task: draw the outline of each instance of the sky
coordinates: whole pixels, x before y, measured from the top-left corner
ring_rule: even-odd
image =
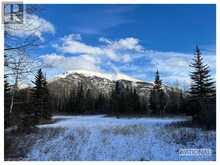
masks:
[[[40,59],[47,67],[44,70],[49,78],[70,70],[87,70],[96,72],[116,74],[124,74],[145,81],[153,81],[156,69],[158,69],[163,82],[169,84],[179,83],[183,85],[190,85],[189,74],[190,70],[189,66],[193,56],[196,45],[200,46],[204,60],[210,67],[211,73],[214,78],[215,71],[216,17],[216,12],[215,5],[191,5],[119,5],[53,5],[49,5],[37,5],[41,10],[35,14],[29,16],[29,19],[33,20],[34,25],[42,25],[35,35],[45,43],[42,46],[32,52],[31,57]],[[23,32],[15,32],[21,37],[25,35]]]

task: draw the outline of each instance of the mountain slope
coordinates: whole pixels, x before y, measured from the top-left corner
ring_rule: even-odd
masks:
[[[134,79],[126,75],[120,74],[114,75],[85,71],[80,70],[76,71],[73,71],[67,72],[61,75],[59,75],[52,79],[48,81],[48,87],[50,91],[50,93],[53,98],[53,103],[54,107],[52,107],[53,109],[58,110],[62,109],[63,108],[59,108],[64,106],[66,101],[69,100],[69,99],[71,92],[75,91],[75,93],[77,89],[79,84],[82,84],[85,93],[89,88],[92,96],[97,98],[100,94],[102,94],[108,97],[109,97],[112,91],[115,87],[116,81],[118,81],[122,87],[127,88],[125,87],[130,87],[135,88],[139,96],[143,97],[143,99],[148,99],[150,92],[151,89],[153,85],[152,83],[145,82]]]
[[[95,92],[96,93],[108,94],[111,92],[115,85],[116,81],[118,81],[125,87],[127,86],[135,88],[140,95],[144,96],[148,95],[149,91],[152,87],[153,83],[144,82],[140,80],[135,79],[126,75],[118,73],[116,74],[107,74],[96,72],[80,70],[77,70],[73,71],[65,72],[64,74],[56,76],[56,77],[48,81],[49,83],[49,88],[53,91],[58,94],[62,94],[64,92],[67,97],[70,93],[71,89],[78,86],[78,84],[82,84],[85,89],[89,89]]]
[[[53,81],[58,79],[61,78],[65,78],[69,75],[74,74],[80,74],[85,76],[86,77],[96,77],[103,78],[113,81],[124,80],[136,82],[143,82],[142,80],[136,79],[125,74],[117,72],[113,73],[105,73],[92,71],[84,70],[72,70],[56,76],[52,79],[48,81]]]

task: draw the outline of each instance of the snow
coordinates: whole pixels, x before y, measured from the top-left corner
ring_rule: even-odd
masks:
[[[52,79],[49,80],[50,82],[61,78],[67,78],[65,77],[71,74],[78,73],[78,74],[82,74],[87,77],[94,77],[94,76],[102,78],[108,79],[112,81],[121,80],[126,80],[136,82],[143,82],[142,80],[136,79],[125,74],[117,72],[113,73],[106,73],[94,71],[84,70],[71,70],[73,71],[68,71],[62,74],[56,76]]]
[[[53,124],[41,125],[37,126],[40,128],[55,128],[53,127],[59,128],[63,128],[82,127],[93,127],[91,128],[100,127],[120,126],[124,126],[134,124],[157,125],[156,124],[162,125],[160,124],[169,124],[174,122],[183,121],[185,121],[191,119],[186,117],[168,118],[129,118],[131,119],[123,118],[119,118],[121,119],[110,117],[105,117],[105,115],[95,115],[93,116],[54,116],[53,119],[55,120],[59,119],[57,120],[59,121]]]
[[[106,117],[102,115],[97,115],[93,116],[54,116],[55,123],[52,124],[38,125],[39,131],[37,140],[33,144],[32,149],[27,154],[25,160],[215,160],[215,131],[206,131],[196,128],[188,128],[184,127],[176,128],[171,125],[170,124],[182,121],[190,120],[190,118],[183,117],[167,118],[121,118],[119,119],[111,117]],[[210,156],[179,156],[178,150],[184,148],[211,148],[214,153]]]

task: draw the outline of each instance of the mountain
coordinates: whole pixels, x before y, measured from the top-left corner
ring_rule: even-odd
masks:
[[[56,76],[52,79],[48,81],[52,81],[62,78],[66,78],[68,75],[73,74],[80,74],[85,76],[86,77],[95,77],[104,78],[112,81],[123,80],[138,82],[142,82],[142,80],[140,80],[136,79],[124,74],[120,73],[116,72],[118,73],[104,73],[92,71],[84,70],[72,70],[74,71],[69,71],[59,75]]]
[[[57,104],[61,104],[67,99],[68,99],[73,89],[77,89],[77,85],[82,84],[83,86],[85,91],[89,89],[92,93],[92,95],[96,97],[101,93],[107,96],[111,94],[112,89],[116,88],[115,87],[116,81],[120,82],[120,85],[126,88],[127,86],[129,87],[136,88],[137,93],[141,96],[145,98],[148,98],[151,89],[153,85],[153,83],[141,81],[120,73],[112,74],[108,74],[97,72],[88,71],[82,70],[76,70],[72,71],[69,71],[64,73],[60,75],[58,75],[48,81],[48,87],[53,97],[57,100]]]
[[[101,94],[106,96],[106,98],[110,96],[113,89],[115,89],[116,82],[119,82],[120,88],[126,90],[127,87],[131,87],[136,89],[137,94],[139,95],[141,100],[147,103],[149,98],[150,92],[153,86],[153,82],[147,82],[141,81],[120,73],[114,74],[108,74],[97,72],[88,71],[82,70],[75,70],[73,71],[69,71],[62,74],[56,76],[48,80],[48,88],[50,93],[51,101],[51,105],[54,112],[62,112],[70,98],[70,95],[73,91],[76,95],[76,93],[80,84],[82,84],[85,94],[89,88],[92,97],[97,98]],[[163,89],[168,97],[172,96],[176,97],[175,94],[180,94],[180,90],[164,85],[163,84]],[[29,88],[24,88],[24,90],[29,90],[28,94],[32,93],[31,92],[31,87],[27,87]]]

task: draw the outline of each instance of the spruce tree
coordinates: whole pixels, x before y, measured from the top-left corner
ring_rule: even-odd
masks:
[[[209,68],[207,64],[204,64],[200,49],[197,47],[196,46],[195,55],[193,61],[190,66],[192,67],[193,71],[192,71],[190,76],[192,81],[190,93],[192,97],[192,98],[196,99],[213,96],[215,95],[215,91],[214,82],[211,77]]]
[[[141,112],[140,99],[135,88],[130,92],[132,92],[132,96],[133,108],[133,113],[137,114],[138,113],[143,113]]]
[[[102,112],[106,111],[105,107],[106,109],[106,100],[104,94],[100,93],[99,94],[96,100],[95,104],[95,108],[97,112]]]
[[[69,98],[68,99],[66,107],[65,112],[72,113],[73,113],[76,111],[75,107],[76,109],[76,93],[75,88],[72,88],[70,94]]]
[[[120,83],[119,81],[116,81],[115,86],[112,90],[110,102],[111,106],[111,113],[116,114],[118,114],[120,111],[120,107],[119,105],[121,92]]]
[[[162,88],[162,81],[160,79],[159,71],[157,70],[156,72],[154,84],[150,94],[150,98],[149,100],[150,104],[150,108],[151,110],[154,114],[158,114],[159,112],[160,116],[162,114],[164,110],[165,101],[166,97],[165,99],[165,94]]]
[[[134,98],[133,100],[134,96],[133,98],[134,94],[133,96],[133,91],[132,87],[127,86],[125,92],[126,92],[125,99],[125,105],[126,113],[130,114],[134,113]]]
[[[43,104],[44,102],[43,107],[44,109],[42,114],[44,119],[49,120],[51,119],[52,110],[51,109],[51,104],[50,99],[51,99],[50,97],[49,90],[47,85],[46,76],[44,76],[43,87],[44,87],[44,91]]]
[[[87,89],[85,96],[84,103],[85,108],[84,109],[86,110],[83,110],[87,113],[94,113],[95,107],[95,105],[91,90],[92,89]]]
[[[75,109],[76,107],[76,112],[79,113],[83,113],[84,111],[84,93],[83,84],[81,83],[79,83],[77,88],[76,97],[75,107],[76,105]]]
[[[195,55],[193,61],[190,66],[193,70],[191,72],[191,83],[189,104],[190,106],[190,112],[194,119],[207,127],[215,127],[216,125],[216,108],[215,87],[215,83],[212,79],[211,77],[209,68],[207,64],[204,64],[200,49],[196,46]]]
[[[156,72],[154,84],[153,89],[160,91],[162,90],[162,81],[160,79],[159,71],[157,70]]]
[[[41,69],[39,69],[35,77],[35,81],[33,81],[33,83],[35,86],[33,88],[33,92],[32,96],[33,106],[34,112],[35,122],[38,122],[42,120],[46,120],[50,119],[51,115],[50,104],[49,99],[49,91],[48,91],[46,79]]]
[[[117,81],[116,82],[115,87],[114,104],[113,106],[115,107],[114,111],[118,114],[120,114],[125,113],[126,109],[124,108],[126,108],[125,91],[124,87],[122,83],[123,82]]]

